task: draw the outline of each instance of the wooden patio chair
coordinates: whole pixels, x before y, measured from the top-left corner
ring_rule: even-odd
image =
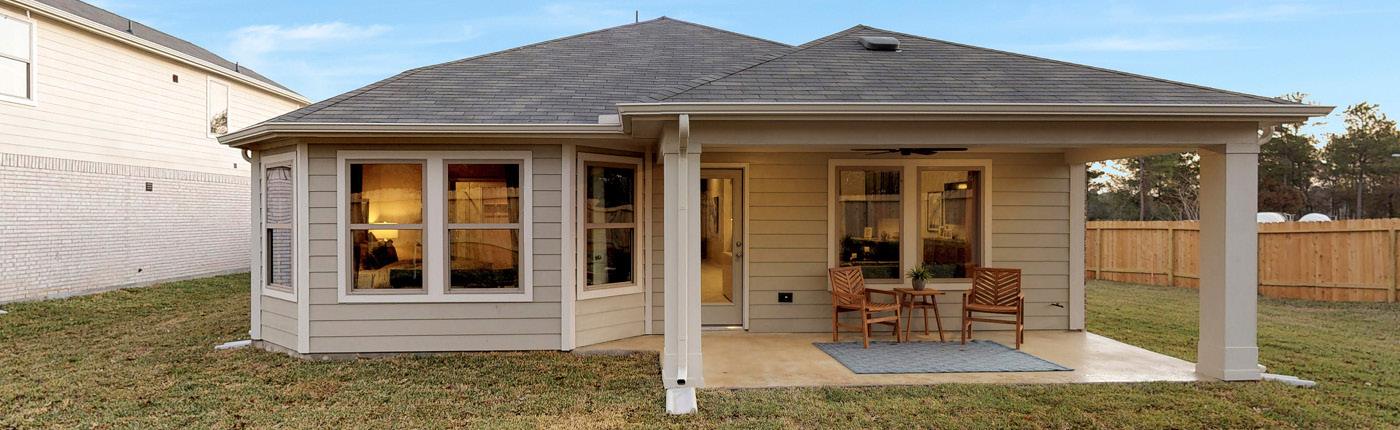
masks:
[[[856,266],[828,269],[833,299],[833,341],[839,341],[839,328],[844,327],[862,331],[864,347],[868,349],[870,340],[870,325],[875,324],[893,325],[896,344],[900,341],[901,327],[899,297],[895,292],[875,289],[866,289],[861,268]],[[860,312],[861,322],[859,327],[839,323],[839,317],[842,312],[854,312]],[[887,294],[894,298],[895,303],[879,303],[871,300],[872,293]],[[875,313],[894,312],[893,316],[875,317]]]
[[[962,343],[965,344],[972,334],[972,322],[982,322],[1015,325],[1015,348],[1019,349],[1020,344],[1024,341],[1024,295],[1021,291],[1021,269],[1012,269],[973,267],[972,272],[972,287],[963,293],[962,319],[963,323]],[[973,317],[973,312],[1007,315],[1015,315],[1014,320]]]

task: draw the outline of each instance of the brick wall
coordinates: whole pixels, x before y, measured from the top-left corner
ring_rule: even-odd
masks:
[[[248,177],[0,153],[0,302],[75,294],[248,269],[249,181]]]

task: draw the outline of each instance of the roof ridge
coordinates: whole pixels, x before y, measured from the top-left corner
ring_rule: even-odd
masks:
[[[792,45],[772,40],[733,31],[718,28],[674,18],[666,16],[662,16],[654,20],[662,20],[662,19],[690,25],[702,28],[721,32],[760,41],[778,45],[785,47],[792,47]]]
[[[555,42],[604,32],[616,29],[666,20],[680,21],[663,16],[657,18],[576,34],[478,55],[466,58],[413,68],[375,83],[342,94],[326,100],[265,121],[266,123],[277,122],[285,118],[295,120],[320,111],[359,95],[377,88],[397,81],[427,69],[442,66],[469,61]],[[323,103],[327,104],[318,107]]]
[[[1281,104],[1293,104],[1277,98],[1238,92],[1144,75],[1093,66],[1065,61],[1012,52],[932,38],[908,33],[860,25],[858,27],[926,40],[934,42],[1007,55],[1087,69],[1160,82],[1175,85],[1240,96]]]
[[[857,25],[842,31],[810,41],[801,45],[791,46],[785,50],[768,54],[749,63],[741,64],[719,72],[701,77],[683,84],[664,89],[644,97],[644,101],[660,102],[683,93],[772,61],[828,42],[846,34],[851,33],[861,28],[869,28],[862,25]]]

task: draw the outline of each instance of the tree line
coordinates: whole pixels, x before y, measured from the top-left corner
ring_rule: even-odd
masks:
[[[1303,132],[1307,124],[1284,124],[1275,129],[1273,138],[1260,147],[1259,161],[1258,211],[1263,212],[1280,212],[1297,218],[1307,213],[1321,213],[1337,219],[1387,218],[1400,217],[1400,156],[1400,128],[1373,104],[1363,102],[1348,107],[1344,112],[1345,130],[1339,134],[1327,133],[1320,138]],[[1095,181],[1107,174],[1095,168],[1088,173],[1087,218],[1091,220],[1190,220],[1199,218],[1199,156],[1193,152],[1111,160],[1125,174],[1109,177],[1108,181]],[[1280,98],[1306,103],[1306,94],[1292,93]]]

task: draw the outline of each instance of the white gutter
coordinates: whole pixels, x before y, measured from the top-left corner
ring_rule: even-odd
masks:
[[[83,28],[134,47],[181,62],[199,69],[267,91],[306,105],[312,103],[309,99],[297,93],[230,70],[226,68],[133,35],[109,27],[51,6],[32,0],[0,0],[2,2],[35,12],[45,17]]]
[[[402,134],[425,135],[435,134],[498,135],[597,135],[603,138],[610,135],[623,136],[621,124],[453,124],[413,123],[308,123],[281,122],[277,123],[263,123],[218,137],[220,143],[232,146],[240,146],[248,141],[274,134],[294,134],[301,133],[310,134],[325,133]]]
[[[1039,116],[1198,116],[1248,118],[1304,117],[1324,116],[1336,107],[1311,105],[1219,104],[1106,104],[986,103],[846,103],[816,102],[812,103],[627,103],[617,105],[621,116],[694,115],[879,115],[883,116],[914,115]]]

